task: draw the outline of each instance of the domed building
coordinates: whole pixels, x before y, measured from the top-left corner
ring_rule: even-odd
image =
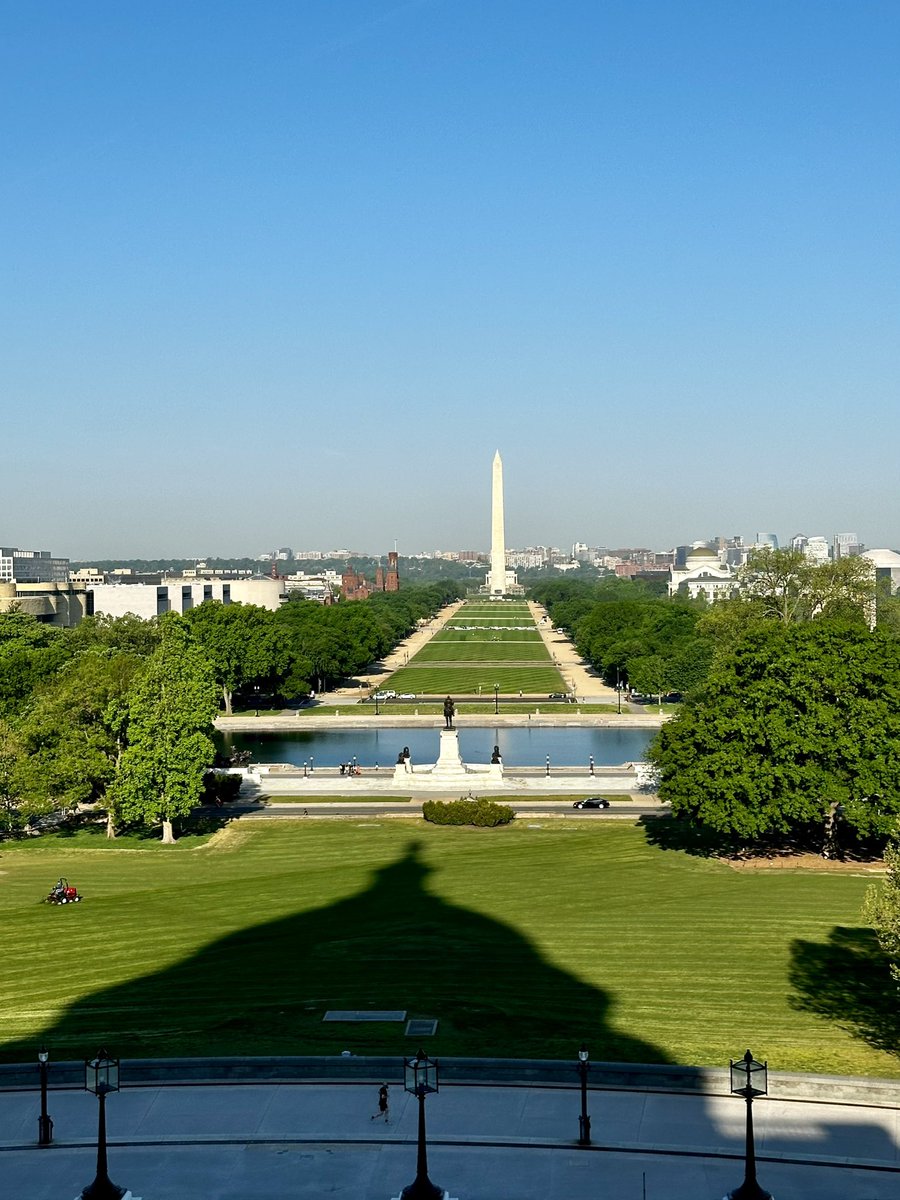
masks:
[[[687,555],[684,568],[671,567],[668,588],[669,594],[684,593],[695,599],[702,595],[709,602],[734,595],[740,589],[733,571],[729,564],[720,562],[718,554],[707,546],[701,544],[693,547]]]

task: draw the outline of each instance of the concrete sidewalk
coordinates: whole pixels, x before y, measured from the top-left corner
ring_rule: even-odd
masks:
[[[204,1197],[233,1200],[279,1197],[389,1200],[415,1175],[416,1103],[396,1085],[391,1087],[390,1125],[369,1119],[378,1107],[375,1084],[259,1084],[127,1088],[107,1101],[110,1177],[146,1200]],[[589,1095],[593,1145],[578,1148],[578,1088],[446,1085],[427,1101],[429,1175],[459,1200],[591,1200],[604,1196],[623,1200],[715,1200],[739,1184],[743,1176],[744,1104],[739,1098],[593,1089]],[[900,1111],[894,1108],[762,1099],[754,1107],[759,1180],[781,1200],[894,1200],[900,1191]],[[39,1107],[37,1092],[0,1092],[0,1185],[3,1195],[49,1200],[74,1197],[93,1177],[97,1102],[80,1089],[50,1092],[49,1112],[55,1123],[54,1146],[40,1150],[34,1145]]]

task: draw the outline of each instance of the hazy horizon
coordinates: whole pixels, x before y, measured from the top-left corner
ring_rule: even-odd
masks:
[[[780,0],[739,7],[712,0],[569,0],[553,7],[542,0],[338,0],[227,0],[130,6],[111,0],[22,5],[3,1],[0,217],[4,230],[0,541],[80,560],[260,554],[269,546],[401,548],[403,552],[490,547],[491,456],[499,445],[505,466],[507,544],[671,546],[720,534],[857,532],[868,546],[899,546],[895,449],[900,441],[900,227],[897,222],[900,5]]]

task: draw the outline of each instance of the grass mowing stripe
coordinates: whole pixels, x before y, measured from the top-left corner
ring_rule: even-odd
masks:
[[[413,659],[414,664],[433,662],[447,663],[476,661],[499,662],[551,662],[550,656],[544,645],[519,642],[506,642],[472,641],[464,643],[443,643],[433,642],[423,648]]]
[[[244,823],[203,847],[91,850],[44,838],[40,849],[4,846],[0,896],[0,984],[8,1001],[0,1028],[5,1058],[29,1059],[36,1039],[46,1036],[59,1055],[76,1057],[107,1038],[123,1056],[153,1053],[315,1053],[341,1052],[350,1037],[355,1052],[403,1052],[399,1029],[331,1029],[320,1021],[325,1007],[395,1007],[440,1020],[434,1053],[566,1056],[583,1036],[598,1057],[722,1063],[747,1039],[780,1068],[894,1076],[897,1059],[846,1031],[855,1016],[842,983],[844,1011],[828,1021],[794,1003],[821,999],[816,984],[834,976],[853,979],[852,962],[834,958],[834,931],[859,932],[859,909],[868,879],[843,873],[745,873],[652,846],[637,826],[577,821],[532,830],[523,822],[495,831],[442,828],[404,820],[362,830],[345,823]],[[83,904],[57,909],[36,902],[59,873],[68,875],[86,895]],[[805,993],[790,979],[805,963]]]
[[[548,693],[567,690],[559,673],[554,667],[532,667],[510,668],[504,666],[435,668],[429,665],[417,666],[412,662],[391,675],[385,685],[399,692],[410,692],[432,694],[473,694],[481,690],[482,694],[493,693],[493,683],[498,683],[501,694],[514,694],[520,691],[531,694]]]

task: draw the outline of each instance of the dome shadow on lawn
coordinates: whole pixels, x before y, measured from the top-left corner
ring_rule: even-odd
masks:
[[[411,1017],[438,1018],[438,1034],[426,1043],[430,1053],[500,1057],[571,1058],[584,1040],[594,1061],[666,1062],[666,1055],[655,1045],[633,1038],[610,1023],[611,994],[578,980],[551,963],[515,928],[445,901],[428,889],[430,871],[414,841],[400,858],[377,871],[370,887],[333,905],[264,922],[218,940],[178,965],[84,997],[42,1034],[58,1057],[80,1057],[102,1044],[121,1057],[284,1054],[397,1053],[409,1048],[402,1023],[337,1024],[321,1019],[328,1009],[401,1009]],[[4,1057],[11,1060],[30,1058],[34,1041],[4,1046]]]

